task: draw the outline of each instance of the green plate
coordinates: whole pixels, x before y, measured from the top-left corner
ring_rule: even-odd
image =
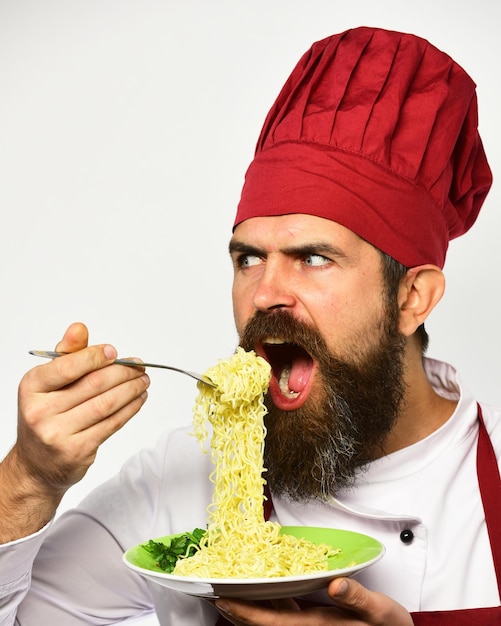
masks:
[[[384,554],[385,548],[379,541],[366,535],[345,530],[313,527],[291,526],[283,526],[280,532],[309,540],[315,543],[323,543],[340,549],[340,553],[330,558],[328,570],[305,575],[268,578],[205,578],[178,576],[162,572],[156,565],[155,559],[144,550],[140,544],[131,548],[124,554],[123,559],[126,566],[152,582],[189,595],[208,598],[227,597],[237,597],[253,600],[273,599],[303,595],[317,591],[327,586],[336,577],[349,576],[376,563]],[[156,538],[155,541],[168,543],[175,535]]]

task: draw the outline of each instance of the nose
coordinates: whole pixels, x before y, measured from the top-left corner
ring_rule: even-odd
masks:
[[[292,288],[292,280],[283,264],[278,263],[268,260],[265,265],[264,269],[256,285],[253,300],[254,308],[264,312],[279,308],[293,308],[296,302],[296,298]]]

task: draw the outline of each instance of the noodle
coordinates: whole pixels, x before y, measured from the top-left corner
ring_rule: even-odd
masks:
[[[216,388],[198,383],[199,392],[193,412],[194,434],[202,445],[207,438],[206,419],[212,424],[211,457],[215,467],[210,477],[215,486],[211,504],[208,508],[208,528],[195,555],[177,561],[173,574],[210,578],[254,578],[296,575],[327,569],[327,558],[335,552],[329,547],[280,533],[280,524],[263,520],[263,490],[265,483],[263,461],[265,434],[264,417],[267,411],[262,399],[270,381],[270,365],[254,353],[239,348],[232,357],[207,370],[204,374],[216,384]]]

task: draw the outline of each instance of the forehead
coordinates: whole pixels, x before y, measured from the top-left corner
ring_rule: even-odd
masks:
[[[368,247],[374,250],[373,246],[365,241],[355,233],[337,222],[321,217],[304,214],[292,214],[288,215],[251,218],[242,222],[236,227],[232,238],[232,242],[236,241],[268,250],[278,249],[292,245],[304,245],[316,242],[324,242],[343,249],[354,251]]]

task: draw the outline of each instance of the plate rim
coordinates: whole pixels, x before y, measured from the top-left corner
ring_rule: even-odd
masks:
[[[247,586],[267,584],[291,583],[333,577],[349,576],[372,565],[381,559],[386,551],[385,545],[379,540],[367,534],[345,529],[315,526],[303,526],[309,528],[328,531],[334,531],[369,539],[377,544],[378,552],[372,558],[349,567],[328,569],[299,575],[292,575],[269,577],[249,578],[206,578],[191,576],[177,575],[160,570],[149,569],[136,565],[129,560],[127,555],[145,544],[147,540],[133,546],[123,553],[122,560],[127,567],[140,574],[172,582],[202,584],[214,586],[219,585],[232,585]],[[184,532],[168,534],[152,540],[155,541],[184,534]],[[301,528],[301,525],[283,525],[280,529],[295,528]]]

